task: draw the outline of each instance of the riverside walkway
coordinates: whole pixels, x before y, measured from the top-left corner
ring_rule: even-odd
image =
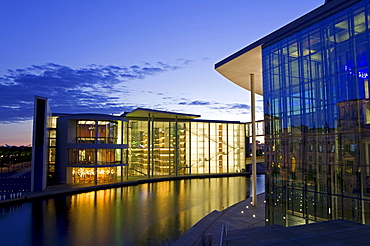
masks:
[[[219,246],[223,245],[232,246],[246,245],[251,246],[336,246],[370,246],[370,226],[344,220],[336,220],[321,222],[289,227],[284,227],[276,225],[268,226],[264,226],[265,221],[264,194],[258,195],[258,203],[256,207],[251,207],[251,198],[242,201],[222,211],[213,211],[197,223],[180,238],[175,242],[174,246]],[[226,224],[228,228],[227,234],[224,229]]]
[[[227,226],[229,231],[257,227],[265,226],[265,208],[264,203],[265,195],[264,193],[257,196],[257,206],[254,208],[251,204],[251,197],[221,211],[213,211],[202,219],[190,229],[179,239],[175,242],[174,246],[204,245],[220,245],[222,228]]]

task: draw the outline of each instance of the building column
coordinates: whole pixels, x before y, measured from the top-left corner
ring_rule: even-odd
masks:
[[[176,178],[178,176],[179,166],[179,141],[178,120],[176,115],[175,120],[175,174]]]
[[[149,113],[148,118],[148,120],[147,125],[148,125],[147,134],[147,173],[149,179],[150,177],[150,154],[151,150],[150,146],[151,140],[151,123],[150,125],[151,120],[151,116]]]
[[[210,130],[211,126],[211,124],[209,121],[208,126],[208,173],[211,174],[211,128]]]
[[[94,165],[95,163],[94,171],[95,175],[94,176],[94,184],[97,185],[98,183],[98,165],[97,167],[98,163],[98,149],[93,150],[95,151],[94,153],[95,157],[95,161]],[[98,142],[98,135],[99,127],[98,120],[95,120],[95,137],[94,135],[95,140],[95,144],[99,143]]]
[[[226,124],[226,150],[227,156],[226,154],[227,162],[227,173],[230,173],[229,166],[229,124]]]
[[[154,136],[155,138],[154,125],[154,116],[152,116],[151,119],[151,168],[150,166],[151,172],[151,177],[154,177],[155,161],[155,141]]]
[[[192,161],[191,163],[192,158],[191,157],[192,153],[191,149],[192,151],[191,140],[192,142],[191,135],[191,121],[189,121],[188,128],[185,132],[188,132],[189,136],[189,147],[186,148],[186,153],[189,153],[186,159],[186,163],[188,163],[187,168],[189,168],[189,170],[188,174],[192,175]]]
[[[254,74],[250,74],[251,97],[251,108],[252,128],[252,206],[257,206],[257,203],[256,178],[257,173],[256,168],[257,168],[256,163],[256,134],[255,105],[255,87]]]

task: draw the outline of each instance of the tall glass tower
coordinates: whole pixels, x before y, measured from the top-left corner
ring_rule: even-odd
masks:
[[[370,97],[368,75],[370,52],[369,40],[370,34],[370,1],[343,0],[333,1],[327,0],[324,5],[307,14],[216,64],[216,70],[229,79],[247,89],[248,73],[261,74],[262,94],[264,98],[266,171],[266,224],[277,224],[288,226],[342,218],[348,220],[370,225]],[[252,59],[260,62],[259,68],[252,68],[248,65]],[[237,69],[246,71],[243,76],[233,74]]]

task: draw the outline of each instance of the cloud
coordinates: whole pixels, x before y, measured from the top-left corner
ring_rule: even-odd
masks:
[[[209,102],[197,100],[191,102],[187,105],[201,105],[202,106],[208,105],[212,104]]]
[[[93,64],[86,67],[78,68],[74,68],[64,65],[50,63],[43,65],[33,65],[29,67],[9,70],[7,74],[0,76],[0,88],[2,95],[0,98],[0,122],[5,123],[18,122],[32,118],[33,110],[33,100],[34,95],[42,96],[48,98],[53,112],[71,112],[80,113],[84,112],[105,113],[115,113],[130,110],[135,106],[123,106],[119,99],[131,93],[130,89],[127,85],[128,81],[142,80],[149,76],[153,76],[162,73],[180,69],[188,65],[192,61],[184,59],[179,59],[173,64],[158,62],[155,64],[146,63],[127,66],[108,65],[108,66]]]
[[[217,111],[221,113],[240,114],[250,114],[251,106],[247,104],[239,103],[222,103],[213,101],[195,100],[191,100],[184,98],[178,99],[171,97],[170,99],[171,99],[178,104],[176,105],[185,106],[200,106],[208,108],[210,110]],[[256,112],[263,112],[263,107],[260,105],[256,105]],[[262,102],[259,102],[259,104],[262,104]]]

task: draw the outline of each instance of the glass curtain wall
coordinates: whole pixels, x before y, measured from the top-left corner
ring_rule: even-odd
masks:
[[[87,120],[79,120],[77,124],[77,143],[88,143],[111,144],[122,144],[122,121],[115,122],[117,121]]]
[[[83,145],[83,148],[73,149],[69,149],[69,161],[68,166],[72,184],[73,183],[101,183],[122,181],[124,172],[124,167],[126,160],[125,156],[126,154],[125,149],[117,148],[111,148],[115,145],[126,144],[126,139],[123,138],[123,121],[101,120],[78,120],[76,123],[76,142]]]
[[[148,176],[148,147],[149,149],[148,140],[148,121],[136,121],[130,120],[129,125],[129,131],[128,135],[129,141],[129,171],[128,176]]]
[[[188,174],[189,170],[186,159],[186,131],[188,123],[181,122],[157,121],[151,121],[130,120],[129,136],[130,140],[129,157],[130,168],[129,175],[132,176],[148,176],[165,175]]]
[[[368,74],[370,50],[369,46],[370,10],[370,1],[366,0],[361,2],[277,43],[263,49],[264,105],[266,128],[266,161],[267,167],[266,188],[267,208],[266,212],[268,224],[278,224],[287,226],[340,218],[370,225],[370,165],[369,161],[370,141],[369,91]]]
[[[55,170],[56,156],[56,135],[57,121],[57,117],[51,117],[49,125],[49,145],[48,152],[49,150],[47,164],[48,165],[47,174],[47,183],[50,184],[55,184],[56,182]]]
[[[174,176],[178,175],[201,174],[239,172],[245,168],[245,124],[239,124],[189,121],[185,122],[157,121],[150,121],[130,120],[130,133],[129,131],[130,145],[129,150],[130,176],[151,176],[169,175]]]

